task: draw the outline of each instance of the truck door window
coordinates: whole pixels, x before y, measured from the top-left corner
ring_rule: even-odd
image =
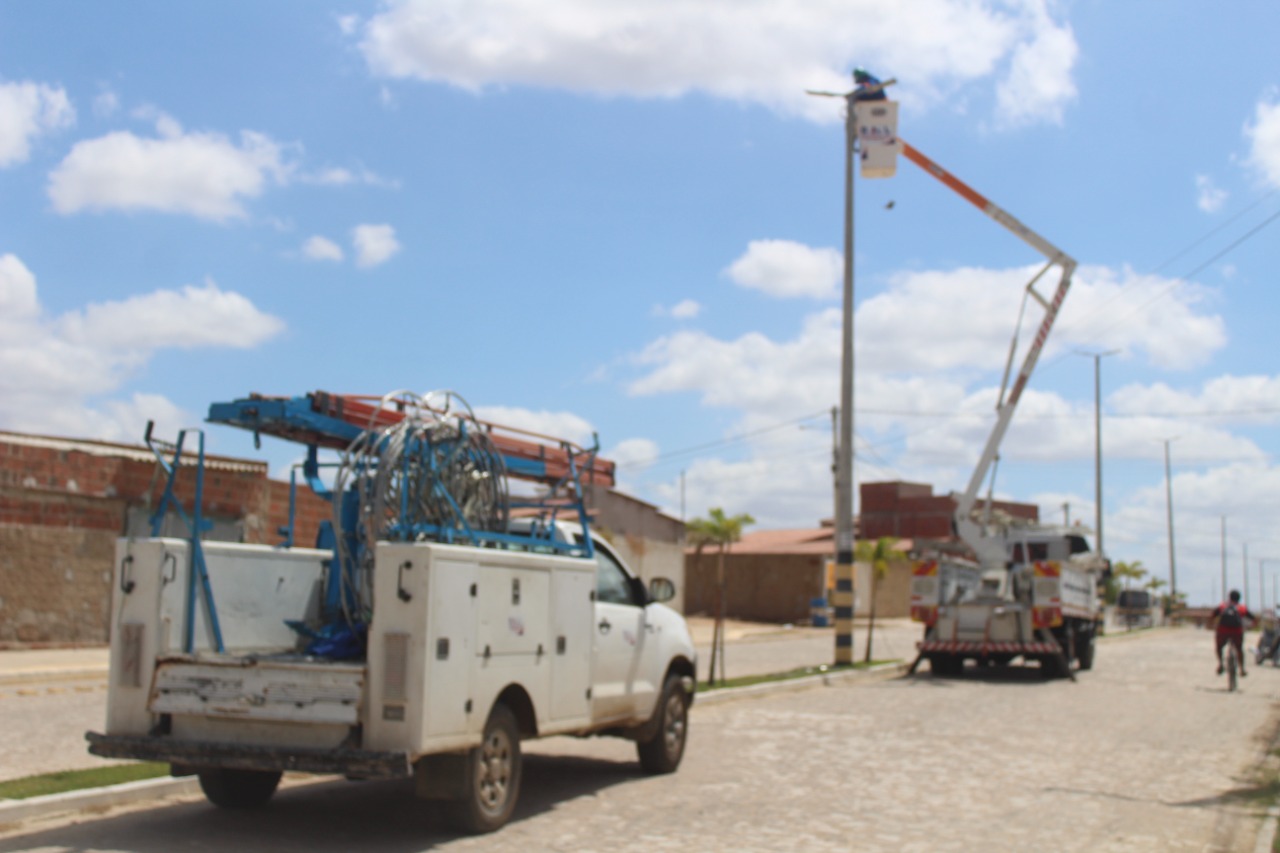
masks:
[[[597,601],[616,604],[635,605],[632,583],[628,574],[611,554],[597,544],[593,550],[597,568]]]

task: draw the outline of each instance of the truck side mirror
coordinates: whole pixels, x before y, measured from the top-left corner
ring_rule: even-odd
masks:
[[[669,579],[665,577],[656,577],[650,580],[649,587],[649,594],[652,601],[661,603],[673,599],[676,593],[676,589],[674,583]]]

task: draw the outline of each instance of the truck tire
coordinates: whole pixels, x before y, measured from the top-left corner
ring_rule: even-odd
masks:
[[[681,762],[687,738],[689,701],[680,676],[674,674],[667,677],[654,714],[659,718],[654,734],[650,739],[636,742],[641,769],[650,774],[665,774],[674,772]]]
[[[456,816],[463,830],[477,834],[492,832],[503,826],[510,818],[518,798],[522,773],[522,761],[519,732],[514,714],[506,705],[496,704],[491,712],[485,726],[482,743],[468,752],[463,774],[463,793]]]
[[[205,768],[197,771],[200,786],[207,799],[216,806],[226,809],[245,809],[260,808],[270,800],[277,788],[282,776],[282,772],[259,771],[223,768]]]
[[[964,664],[964,658],[948,654],[937,654],[929,657],[931,672],[935,677],[957,677],[963,674]]]
[[[1045,678],[1049,679],[1068,678],[1070,673],[1070,665],[1067,661],[1064,655],[1044,655],[1040,657],[1040,669]]]
[[[1082,671],[1086,671],[1091,669],[1093,664],[1095,644],[1095,637],[1093,632],[1086,632],[1082,634],[1077,634],[1077,655],[1078,669]]]

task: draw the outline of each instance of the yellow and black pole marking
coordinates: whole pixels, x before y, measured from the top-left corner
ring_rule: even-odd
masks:
[[[852,553],[842,551],[837,554],[835,569],[835,589],[832,596],[835,633],[835,661],[837,665],[854,663],[853,633],[854,623],[854,563]]]

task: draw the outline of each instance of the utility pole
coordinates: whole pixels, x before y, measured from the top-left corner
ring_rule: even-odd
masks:
[[[1221,577],[1223,600],[1225,600],[1228,592],[1227,579],[1226,550],[1226,517],[1224,514],[1221,518]]]
[[[681,514],[680,516],[682,524],[686,519],[686,471],[682,470],[680,474],[680,498]]]
[[[1120,350],[1112,350],[1104,352],[1090,353],[1081,352],[1076,353],[1094,358],[1095,390],[1095,526],[1096,548],[1098,554],[1105,556],[1103,528],[1102,465],[1102,451],[1100,401],[1100,362],[1103,357],[1117,354]]]
[[[1248,560],[1248,547],[1247,542],[1242,543],[1243,553],[1243,589],[1244,603],[1247,610],[1249,606],[1249,601],[1248,568],[1247,564]]]
[[[1169,559],[1170,593],[1171,601],[1176,603],[1177,595],[1174,537],[1173,511],[1170,466],[1170,442],[1174,439],[1164,439],[1165,465],[1168,543]]]
[[[854,378],[854,166],[857,137],[857,117],[855,105],[859,100],[875,97],[883,98],[883,89],[895,81],[880,82],[859,70],[854,71],[854,89],[842,94],[809,90],[809,94],[843,98],[846,104],[845,174],[844,201],[842,346],[841,363],[841,394],[839,408],[839,452],[837,462],[835,512],[835,588],[832,598],[835,628],[835,665],[850,665],[854,663],[853,634],[854,608],[854,456],[853,452]]]

